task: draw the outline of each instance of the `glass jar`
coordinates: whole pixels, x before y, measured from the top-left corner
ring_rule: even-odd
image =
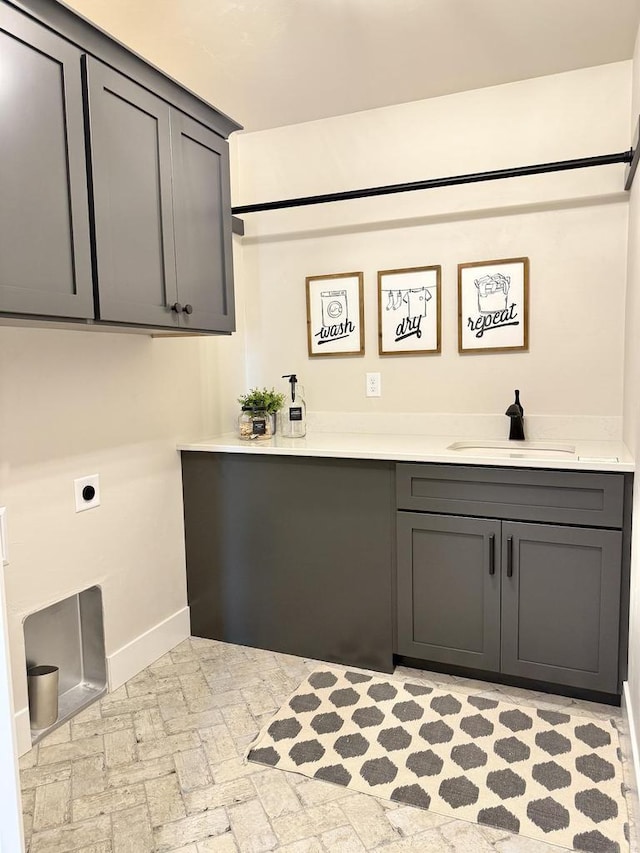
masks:
[[[244,440],[262,440],[271,438],[273,434],[273,418],[263,409],[259,409],[248,407],[243,407],[238,422],[239,437]]]

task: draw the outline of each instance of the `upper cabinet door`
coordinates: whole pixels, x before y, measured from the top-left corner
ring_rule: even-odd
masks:
[[[93,318],[93,303],[82,101],[81,54],[76,48],[5,4],[0,3],[0,312],[75,318]]]
[[[177,301],[171,180],[170,108],[167,103],[127,78],[89,57],[86,62],[86,80],[89,112],[90,160],[94,208],[94,232],[97,270],[98,316],[101,320],[155,326],[179,326],[179,311],[171,309]]]
[[[235,329],[232,259],[231,214],[228,145],[222,138],[177,110],[173,110],[171,118],[174,191],[174,208],[176,251],[176,263],[179,299],[184,309],[181,315],[181,326],[195,330],[230,332]]]

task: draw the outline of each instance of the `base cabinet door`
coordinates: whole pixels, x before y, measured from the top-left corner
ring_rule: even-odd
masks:
[[[500,667],[500,522],[493,520],[404,512],[398,512],[398,652],[406,656],[489,671],[498,671]]]
[[[507,522],[502,523],[502,671],[507,674],[610,693],[618,692],[618,654],[622,534],[617,531]]]
[[[80,50],[5,4],[0,4],[0,312],[68,318],[92,318],[94,313],[87,194]]]

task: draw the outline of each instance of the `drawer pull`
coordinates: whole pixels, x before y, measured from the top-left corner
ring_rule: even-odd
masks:
[[[513,537],[509,536],[507,539],[507,577],[510,578],[513,576]]]
[[[491,534],[489,538],[489,575],[495,575],[495,534]]]

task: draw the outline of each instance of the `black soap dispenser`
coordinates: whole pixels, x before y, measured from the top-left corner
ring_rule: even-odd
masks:
[[[281,424],[281,434],[285,437],[292,438],[305,436],[306,432],[306,406],[303,396],[303,390],[299,383],[295,374],[289,374],[282,377],[289,379],[289,394],[282,413]]]

